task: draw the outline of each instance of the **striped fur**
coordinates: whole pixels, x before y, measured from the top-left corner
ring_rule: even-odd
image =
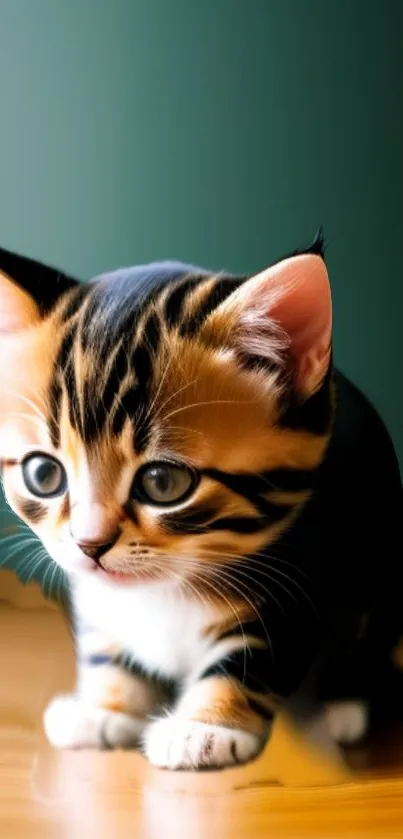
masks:
[[[250,278],[211,273],[178,264],[165,263],[119,272],[84,285],[66,279],[59,298],[39,308],[38,319],[26,339],[24,387],[21,394],[29,409],[40,414],[40,429],[21,427],[20,445],[9,436],[5,419],[0,440],[6,490],[15,510],[38,534],[54,559],[71,574],[80,651],[79,693],[104,711],[90,745],[106,744],[105,726],[112,722],[104,713],[118,713],[110,740],[116,746],[138,738],[161,695],[146,687],[151,676],[181,688],[173,717],[176,723],[192,724],[202,744],[189,764],[229,763],[255,755],[269,729],[280,697],[290,691],[306,661],[298,652],[291,675],[276,677],[273,670],[274,656],[283,643],[283,628],[277,638],[271,609],[290,616],[290,627],[303,620],[314,636],[315,614],[307,584],[301,585],[300,569],[280,567],[271,571],[272,553],[282,534],[291,529],[316,489],[318,473],[329,443],[335,404],[331,366],[317,389],[301,398],[293,385],[293,364],[289,341],[280,324],[268,317],[256,343],[239,320],[239,304],[231,305]],[[167,508],[149,506],[134,491],[137,470],[153,461],[184,463],[199,475],[192,496]],[[61,460],[68,477],[69,493],[40,502],[25,497],[19,461],[32,448],[45,450]],[[100,520],[100,536],[106,526],[120,536],[98,565],[84,558],[76,544],[98,536],[94,522]],[[57,743],[58,707],[51,709],[47,725],[50,737]],[[142,699],[138,707],[127,677],[135,674]],[[223,745],[219,733],[224,726],[238,733]],[[77,723],[77,705],[69,701],[69,712]],[[153,756],[155,734],[150,734],[148,753]],[[78,722],[70,744],[80,741]],[[188,765],[186,754],[180,753],[177,765]],[[152,628],[160,634],[161,642],[155,646]],[[72,537],[83,526],[85,538]],[[126,718],[137,717],[135,731]],[[201,736],[200,725],[211,728]]]

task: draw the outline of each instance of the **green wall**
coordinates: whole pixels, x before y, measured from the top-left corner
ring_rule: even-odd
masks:
[[[254,270],[311,238],[320,222],[325,225],[335,307],[335,352],[337,363],[363,387],[386,419],[403,464],[402,307],[402,198],[403,4],[398,0],[303,0],[89,0],[2,0],[0,7],[0,238],[3,245],[52,262],[83,277],[121,265],[170,256],[232,270]]]

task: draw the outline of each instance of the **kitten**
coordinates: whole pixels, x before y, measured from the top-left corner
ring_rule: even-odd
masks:
[[[332,367],[331,339],[332,323],[331,297],[321,235],[312,246],[251,277],[237,277],[170,262],[123,269],[85,283],[4,250],[0,251],[0,356],[1,372],[0,451],[6,497],[15,511],[39,537],[51,557],[69,576],[79,675],[75,695],[55,698],[44,715],[49,741],[60,747],[122,747],[141,745],[152,764],[171,768],[223,766],[250,760],[262,749],[282,700],[295,694],[314,665],[318,697],[339,700],[328,708],[330,724],[337,740],[353,739],[365,733],[370,700],[377,687],[375,662],[388,659],[398,640],[401,579],[393,540],[396,536],[403,493],[393,446],[376,412],[352,384]]]

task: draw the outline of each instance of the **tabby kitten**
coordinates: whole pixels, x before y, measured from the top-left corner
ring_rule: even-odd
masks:
[[[123,269],[83,284],[57,271],[3,250],[0,254],[0,354],[1,374],[0,453],[7,500],[69,577],[79,674],[75,695],[56,697],[45,712],[45,728],[51,742],[59,747],[142,746],[151,763],[170,768],[221,766],[250,760],[262,749],[281,701],[295,693],[315,664],[317,696],[344,700],[329,710],[332,729],[338,739],[352,739],[365,731],[368,706],[344,701],[370,698],[376,680],[371,669],[350,666],[364,637],[376,652],[365,659],[387,658],[398,639],[398,608],[401,583],[392,546],[401,507],[401,483],[392,444],[376,412],[353,386],[332,368],[330,291],[320,235],[312,247],[281,261],[254,277],[236,277],[170,262]]]

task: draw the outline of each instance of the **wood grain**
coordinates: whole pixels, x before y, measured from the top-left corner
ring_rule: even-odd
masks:
[[[54,610],[39,609],[22,610],[2,604],[0,610],[0,836],[61,839],[148,837],[185,837],[230,839],[268,837],[366,837],[403,836],[403,750],[401,734],[393,732],[388,741],[351,754],[350,764],[358,767],[358,773],[346,774],[298,739],[284,719],[279,722],[270,745],[256,762],[247,767],[200,774],[165,772],[151,768],[138,753],[54,752],[46,743],[41,726],[41,712],[49,697],[73,684],[74,668],[71,640],[62,617]]]

